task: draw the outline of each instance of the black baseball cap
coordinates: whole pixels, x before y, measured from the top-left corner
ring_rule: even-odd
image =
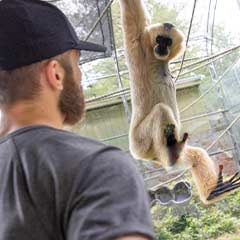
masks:
[[[75,31],[68,19],[56,6],[41,0],[0,0],[0,70],[10,70],[24,66],[50,58],[65,52],[66,51],[72,49],[84,50],[89,51],[104,52],[106,51],[106,47],[89,42],[79,40]]]

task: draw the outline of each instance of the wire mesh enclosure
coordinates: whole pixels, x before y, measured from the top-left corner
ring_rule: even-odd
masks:
[[[68,17],[70,21],[73,25],[80,40],[87,40],[107,47],[107,51],[105,53],[87,52],[82,52],[81,62],[83,63],[95,60],[101,58],[110,57],[112,49],[112,39],[111,16],[109,7],[111,4],[111,0],[93,0],[89,1],[85,0],[77,1],[79,0],[50,0],[47,1],[55,5],[63,11]]]

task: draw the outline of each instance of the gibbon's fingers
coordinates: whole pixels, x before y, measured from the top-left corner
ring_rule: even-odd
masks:
[[[212,186],[209,188],[208,187],[208,191],[213,191],[213,189],[216,190],[220,189],[224,184],[227,185],[225,184],[230,182],[227,181],[225,182],[220,185],[216,185]],[[233,184],[231,185],[236,184],[240,183],[240,180],[236,181],[238,182],[230,183]]]
[[[233,181],[231,182],[234,183],[239,182],[240,181],[240,177],[239,177]]]
[[[238,188],[240,188],[240,183],[231,185],[229,183],[227,184],[225,186],[225,184],[220,188],[222,189],[216,190],[215,190],[212,192],[210,194],[207,199],[207,200],[211,200],[225,193],[229,192]]]
[[[218,196],[236,189],[240,187],[240,177],[236,178],[238,176],[239,172],[238,172],[232,177],[227,181],[225,182],[223,182],[223,174],[222,176],[223,169],[223,165],[220,165],[219,167],[219,171],[218,180],[217,184],[213,190],[209,195],[207,199],[207,200],[211,200]]]
[[[240,175],[236,180],[236,178],[240,173],[238,172],[236,172],[235,175],[225,182],[226,183],[232,183],[232,184],[237,182],[237,184],[240,180]],[[215,187],[215,190],[220,187],[224,184],[222,180],[222,183],[220,179],[219,178],[217,185],[219,187]],[[213,189],[211,188],[208,189],[209,191]]]
[[[239,174],[239,172],[236,172],[234,176],[230,179],[227,181],[232,182]]]
[[[185,143],[188,138],[189,134],[188,133],[184,133],[182,141],[182,143]]]
[[[232,186],[240,183],[240,176],[239,178],[233,181],[232,182],[228,181],[225,182],[220,184],[220,186],[218,183],[214,189],[215,191],[219,191],[218,190],[222,189],[223,185],[224,186],[226,187],[228,183],[229,186]]]

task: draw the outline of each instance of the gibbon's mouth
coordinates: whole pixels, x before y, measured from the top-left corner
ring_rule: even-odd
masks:
[[[172,46],[173,41],[172,40],[171,38],[166,36],[158,35],[156,38],[156,42],[159,46],[161,48],[166,48]]]
[[[170,53],[170,49],[168,47],[164,49],[159,47],[157,44],[154,49],[154,55],[156,59],[164,61],[168,59],[166,58],[168,58]]]
[[[169,50],[168,47],[164,48],[158,45],[157,45],[154,50],[156,54],[158,54],[160,56],[165,56],[169,54]]]
[[[158,35],[156,38],[156,42],[157,44],[154,49],[154,51],[157,56],[164,57],[168,56],[170,51],[170,47],[172,46],[172,39],[166,36]]]

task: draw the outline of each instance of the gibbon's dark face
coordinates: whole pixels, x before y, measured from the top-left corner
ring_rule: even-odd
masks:
[[[172,45],[172,40],[171,38],[160,35],[159,34],[156,38],[156,43],[158,44],[155,49],[155,52],[161,56],[165,56],[169,54],[169,47],[173,46]]]
[[[168,36],[159,34],[156,38],[156,43],[158,44],[155,49],[155,52],[161,56],[162,57],[163,57],[169,54],[169,47],[171,47],[173,42],[171,38]],[[169,23],[164,23],[163,26],[164,32],[169,34],[170,33],[172,28],[174,28],[174,25]]]
[[[184,48],[184,38],[182,32],[178,30],[175,26],[169,23],[165,23],[163,24],[154,24],[149,26],[148,29],[148,33],[150,37],[150,42],[153,49],[153,52],[154,56],[157,60],[164,61],[169,61],[171,60],[181,53]]]

